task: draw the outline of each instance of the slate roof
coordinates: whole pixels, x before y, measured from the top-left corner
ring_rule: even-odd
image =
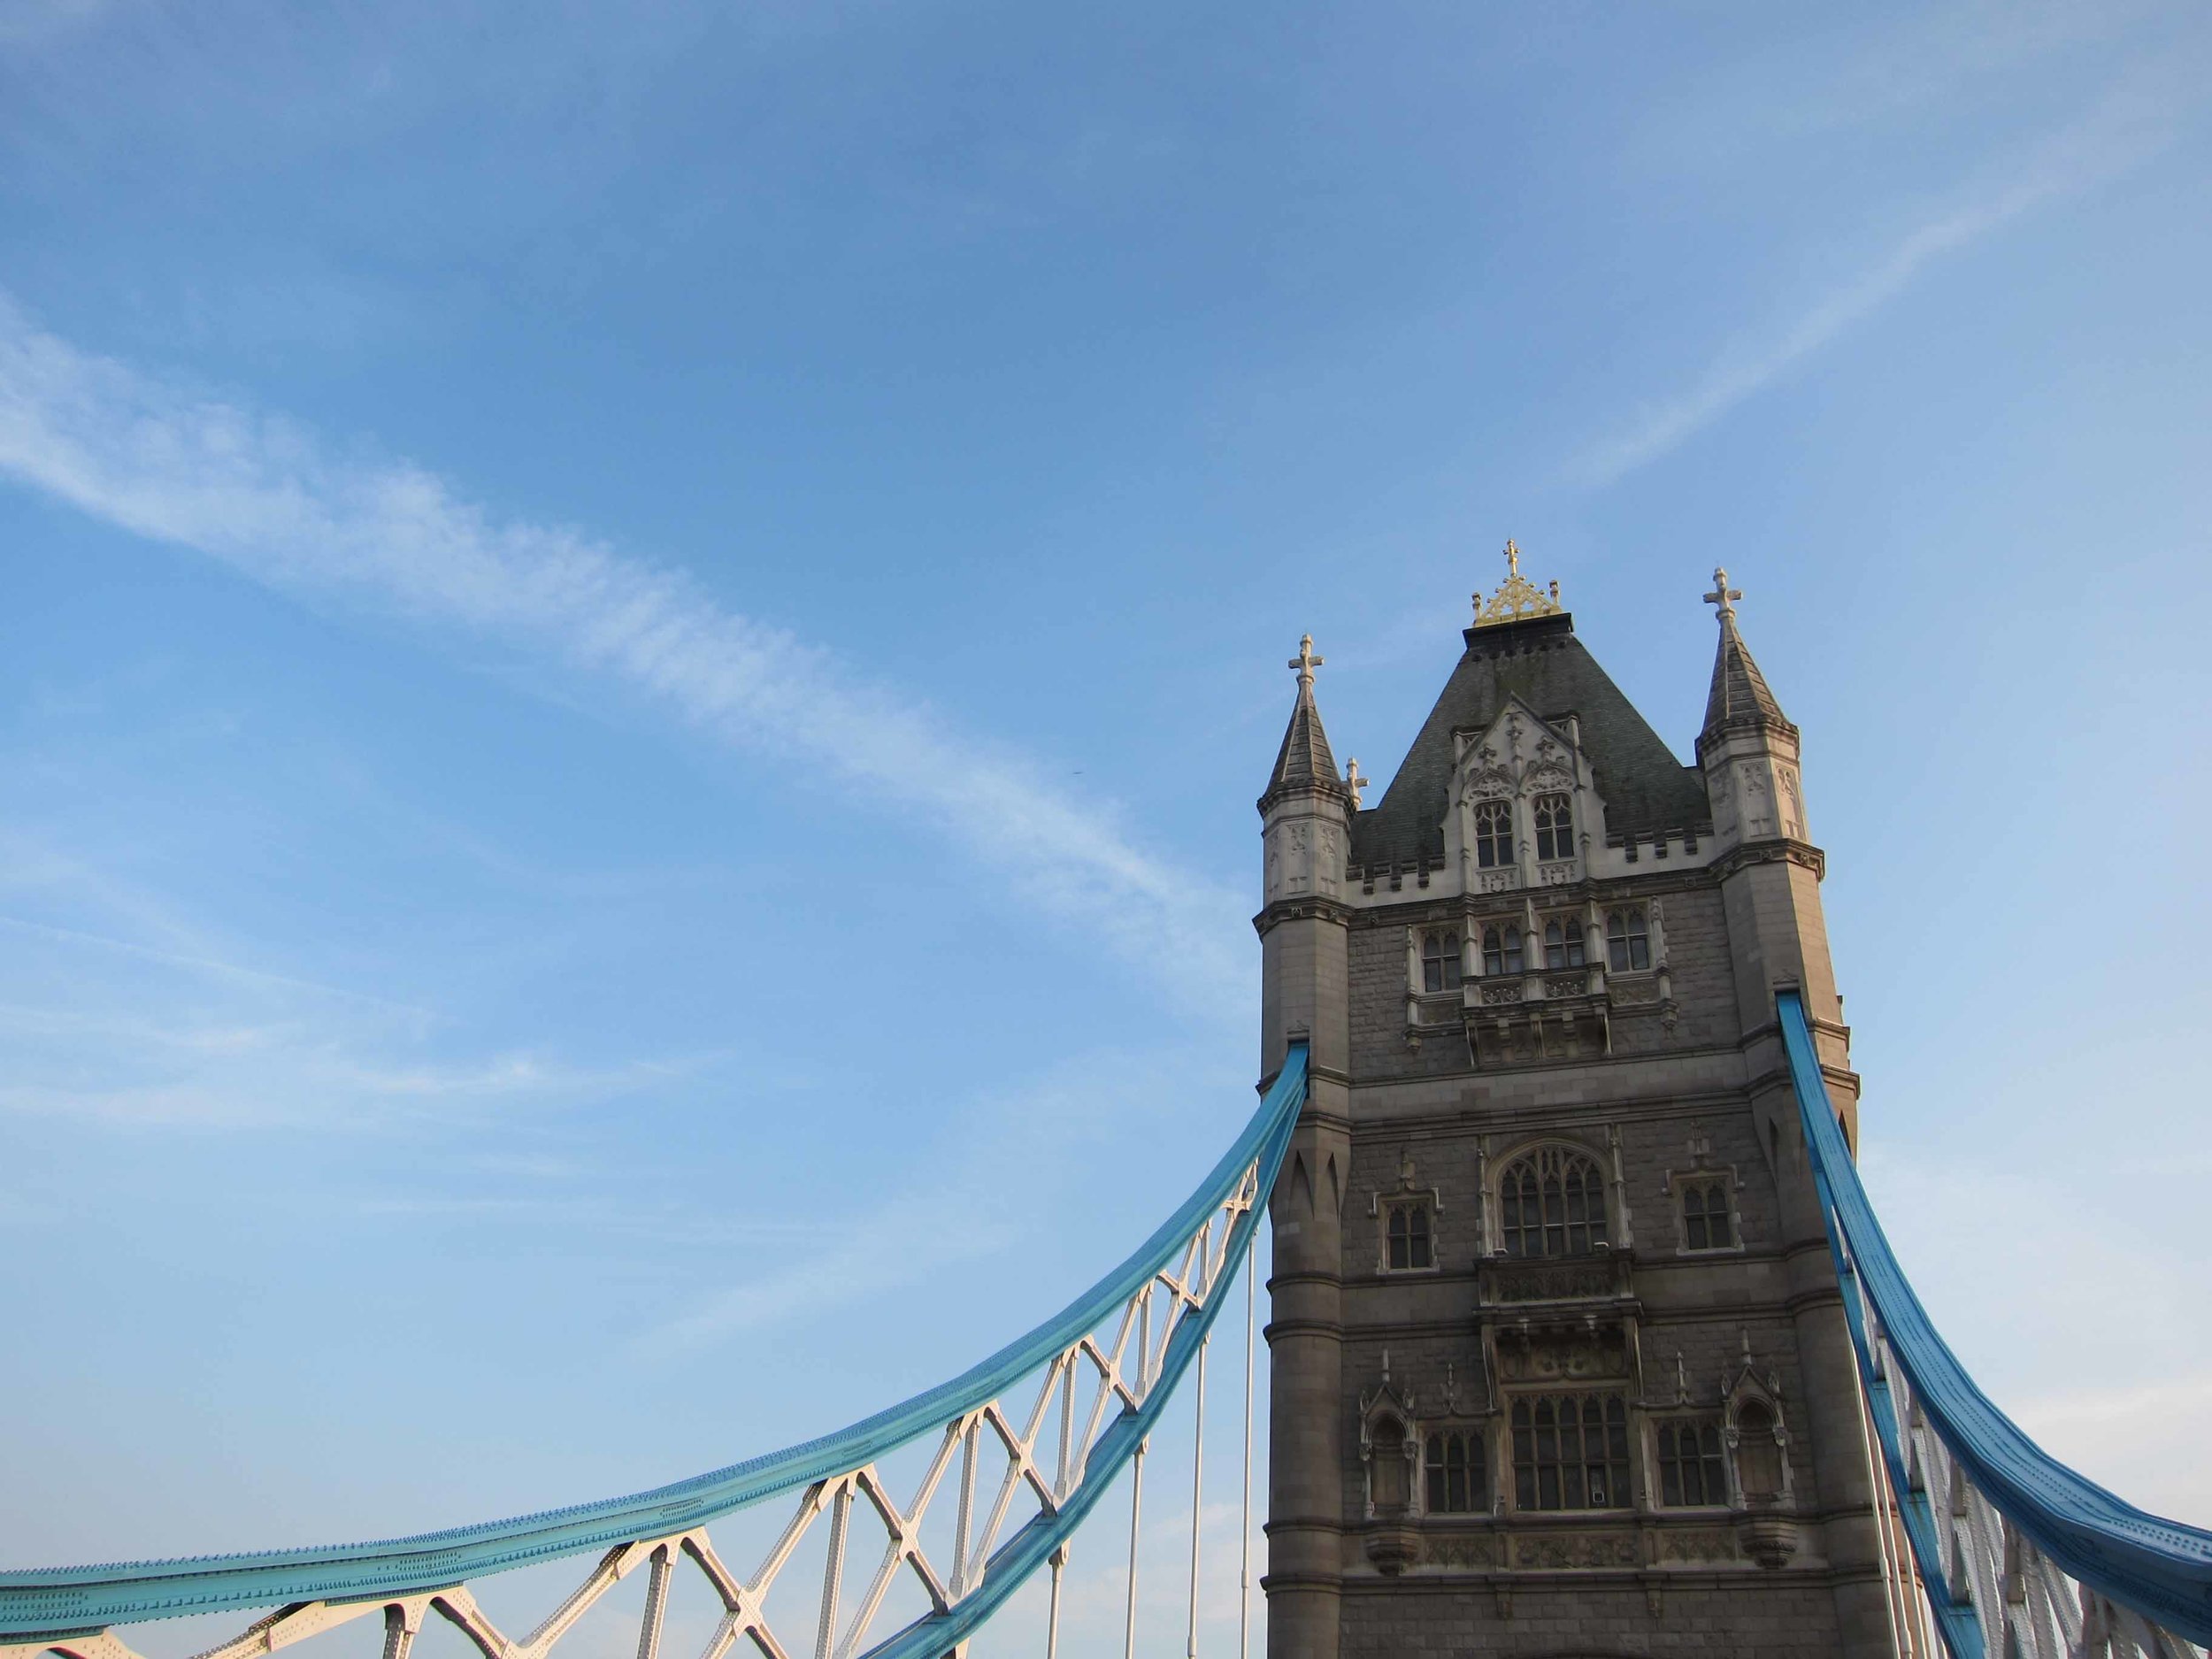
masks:
[[[1763,728],[1795,731],[1785,716],[1739,633],[1732,610],[1721,616],[1721,633],[1701,739],[1725,729]]]
[[[1310,675],[1302,680],[1294,710],[1266,790],[1260,802],[1263,811],[1280,791],[1319,788],[1348,795],[1334,759],[1313,695]]]
[[[1709,824],[1711,813],[1699,771],[1681,764],[1573,634],[1571,616],[1564,613],[1464,631],[1467,648],[1379,805],[1357,814],[1352,831],[1352,863],[1371,865],[1440,858],[1449,787],[1455,764],[1454,730],[1486,727],[1509,696],[1517,696],[1543,718],[1578,716],[1583,748],[1606,804],[1609,833],[1638,836]]]

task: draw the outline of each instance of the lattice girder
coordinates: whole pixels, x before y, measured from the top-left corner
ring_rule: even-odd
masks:
[[[2212,1532],[2144,1514],[2047,1455],[1983,1395],[1936,1333],[1890,1249],[1858,1179],[1832,1105],[1800,993],[1786,987],[1776,995],[1783,1041],[1884,1481],[1910,1547],[1911,1562],[1898,1564],[1912,1592],[1900,1605],[1924,1627],[1911,1647],[1926,1652],[1929,1623],[1954,1659],[2005,1659],[2009,1641],[2024,1659],[2065,1659],[2108,1649],[2112,1659],[2196,1659],[2212,1636]]]
[[[427,1615],[442,1617],[488,1659],[545,1659],[595,1604],[641,1566],[648,1571],[638,1659],[657,1659],[672,1577],[685,1559],[706,1579],[722,1609],[700,1659],[724,1659],[741,1639],[764,1659],[789,1659],[793,1648],[771,1619],[765,1601],[818,1522],[827,1527],[811,1659],[935,1659],[956,1648],[1041,1565],[1064,1558],[1068,1540],[1150,1432],[1220,1310],[1220,1294],[1249,1255],[1262,1193],[1271,1189],[1305,1094],[1305,1048],[1294,1047],[1257,1113],[1203,1184],[1138,1252],[1052,1321],[949,1383],[832,1436],[670,1487],[595,1505],[379,1545],[97,1568],[0,1572],[0,1659],[141,1659],[111,1624],[238,1606],[284,1604],[198,1659],[254,1659],[380,1610],[386,1628],[384,1659],[406,1659]],[[526,1639],[510,1637],[479,1607],[467,1582],[486,1573],[594,1550],[598,1558],[583,1579]],[[787,1522],[753,1576],[740,1582],[718,1557],[703,1523],[784,1495],[794,1504]],[[887,1488],[879,1459],[935,1435],[933,1452],[905,1506]],[[929,1609],[901,1630],[874,1640],[874,1626],[903,1570],[919,1587]],[[846,1606],[842,1575],[870,1525],[880,1530],[880,1552],[864,1589]],[[951,1542],[933,1557],[921,1533],[950,1481],[955,1508]],[[987,1451],[1005,1463],[987,1507],[979,1507],[978,1479]],[[1038,1448],[1057,1406],[1057,1443],[1048,1470]],[[1091,1376],[1087,1412],[1078,1412],[1079,1372]],[[662,1524],[608,1535],[625,1523],[658,1518]],[[1033,1381],[1018,1417],[1008,1403]]]

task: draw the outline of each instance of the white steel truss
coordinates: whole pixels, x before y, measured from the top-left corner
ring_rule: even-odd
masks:
[[[2066,1574],[1980,1492],[1921,1412],[1856,1273],[1846,1278],[1846,1294],[1859,1298],[1878,1381],[1887,1386],[1904,1442],[1911,1493],[1925,1498],[1942,1554],[1940,1570],[1951,1596],[1971,1605],[1978,1623],[1985,1659],[2204,1659],[2206,1651]],[[1927,1584],[1915,1567],[1886,1470],[1876,1458],[1878,1486],[1890,1511],[1881,1518],[1885,1566],[1892,1584],[1892,1617],[1901,1659],[1939,1659],[1945,1650]]]
[[[760,1659],[870,1659],[948,1654],[964,1645],[949,1623],[943,1643],[933,1643],[931,1625],[982,1604],[985,1617],[1015,1586],[994,1583],[1002,1550],[1026,1527],[1052,1530],[1048,1654],[1056,1647],[1060,1577],[1071,1531],[1125,1463],[1140,1465],[1144,1437],[1180,1373],[1165,1375],[1179,1332],[1193,1323],[1201,1354],[1209,1316],[1244,1257],[1259,1200],[1264,1151],[1165,1265],[1153,1271],[1110,1318],[1067,1345],[998,1397],[944,1420],[926,1471],[902,1504],[875,1460],[816,1479],[802,1491],[776,1542],[748,1577],[726,1566],[703,1525],[610,1547],[581,1582],[526,1637],[504,1632],[480,1609],[467,1583],[401,1595],[296,1602],[279,1609],[196,1659],[257,1659],[368,1616],[384,1620],[383,1659],[406,1659],[428,1616],[448,1620],[488,1659],[545,1659],[596,1602],[640,1568],[649,1574],[636,1659],[658,1659],[672,1578],[687,1564],[704,1578],[721,1610],[698,1659],[722,1659],[741,1643]],[[805,1540],[818,1526],[827,1532],[811,1642],[772,1623],[764,1603]],[[0,1659],[143,1659],[111,1627],[0,1643]],[[879,1617],[902,1574],[918,1586],[930,1611],[901,1631],[879,1632]],[[923,1540],[923,1525],[948,1502],[954,1506],[950,1540],[933,1555]],[[843,1593],[848,1563],[864,1563],[870,1549],[880,1552],[865,1588],[848,1603]],[[979,1476],[1003,1457],[995,1490],[979,1489]]]

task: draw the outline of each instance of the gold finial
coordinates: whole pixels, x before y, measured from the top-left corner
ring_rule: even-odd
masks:
[[[1297,672],[1299,683],[1302,688],[1310,687],[1314,682],[1314,670],[1325,664],[1325,659],[1313,654],[1310,634],[1302,635],[1298,656],[1288,662],[1286,666]]]
[[[1537,617],[1563,613],[1556,580],[1550,582],[1548,595],[1521,576],[1518,567],[1518,550],[1517,543],[1509,539],[1503,551],[1509,569],[1507,580],[1486,602],[1479,591],[1474,596],[1475,626],[1483,627]]]
[[[1717,616],[1724,622],[1734,616],[1733,602],[1744,598],[1741,590],[1729,588],[1725,568],[1717,567],[1714,572],[1715,591],[1703,595],[1703,602],[1716,605]]]

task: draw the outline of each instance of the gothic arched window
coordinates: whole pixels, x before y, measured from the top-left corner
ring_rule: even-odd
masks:
[[[1558,1147],[1548,1147],[1508,1166],[1500,1181],[1500,1209],[1505,1250],[1513,1256],[1581,1256],[1607,1242],[1607,1207],[1601,1171],[1594,1160]]]
[[[1517,925],[1492,925],[1486,928],[1483,935],[1484,971],[1486,975],[1518,974],[1524,971],[1523,939],[1520,928]]]
[[[1572,826],[1570,797],[1563,794],[1539,795],[1532,803],[1538,858],[1545,860],[1563,859],[1573,856]]]
[[[1658,1433],[1661,1502],[1665,1506],[1721,1505],[1728,1502],[1718,1426],[1709,1422],[1677,1421],[1661,1424]]]
[[[1386,1261],[1390,1271],[1425,1270],[1434,1265],[1431,1215],[1426,1202],[1403,1202],[1389,1205],[1386,1230]]]
[[[1456,930],[1432,930],[1424,933],[1422,944],[1423,983],[1425,991],[1432,993],[1455,989],[1461,985],[1463,975],[1460,935]]]
[[[1479,1430],[1448,1430],[1429,1433],[1425,1444],[1425,1509],[1428,1514],[1455,1514],[1477,1512],[1488,1509],[1488,1485],[1483,1440]]]
[[[1620,1394],[1549,1394],[1515,1401],[1512,1411],[1516,1504],[1521,1511],[1624,1508],[1629,1504],[1628,1451],[1625,1406]]]
[[[1577,918],[1553,918],[1547,923],[1544,933],[1546,966],[1550,969],[1571,968],[1586,966],[1585,934],[1582,922]]]
[[[1724,1182],[1687,1184],[1683,1190],[1684,1233],[1686,1248],[1694,1250],[1727,1248],[1735,1243],[1727,1190]]]
[[[1651,965],[1646,916],[1642,906],[1629,906],[1609,911],[1607,925],[1609,966],[1612,972],[1623,972],[1647,970]]]
[[[1480,803],[1475,812],[1475,847],[1478,866],[1484,868],[1505,866],[1514,863],[1511,808],[1507,802],[1492,800]]]

